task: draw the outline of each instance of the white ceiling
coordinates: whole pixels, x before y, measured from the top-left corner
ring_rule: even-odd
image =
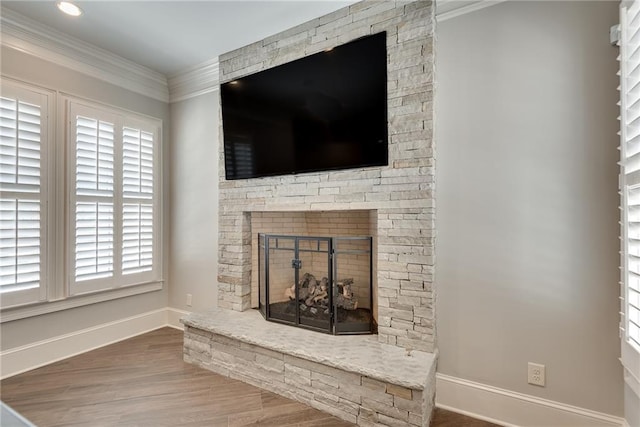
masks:
[[[85,11],[78,19],[67,16],[58,11],[54,1],[2,1],[0,5],[41,23],[166,75],[171,76],[193,66],[212,59],[223,53],[246,45],[354,3],[353,0],[302,0],[286,1],[259,0],[164,1],[127,1],[79,0],[75,2]]]

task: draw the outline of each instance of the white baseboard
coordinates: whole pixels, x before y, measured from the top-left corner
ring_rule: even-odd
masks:
[[[511,391],[474,382],[438,373],[436,377],[436,407],[459,413],[507,427],[541,427],[545,426],[554,427],[620,427],[624,425],[624,419],[606,414]]]
[[[163,308],[138,315],[59,336],[0,352],[0,379],[4,379],[21,373],[101,347],[139,335],[168,325],[168,309]]]
[[[191,313],[186,311],[185,311],[174,308],[169,307],[167,310],[167,317],[168,315],[167,325],[170,327],[181,330],[184,330],[184,325],[180,322],[180,318],[181,318]]]

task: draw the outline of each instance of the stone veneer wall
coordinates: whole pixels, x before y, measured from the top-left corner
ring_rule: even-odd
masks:
[[[379,340],[396,346],[434,351],[434,295],[433,291],[434,247],[434,168],[432,136],[433,132],[433,36],[434,14],[431,1],[370,1],[366,0],[226,54],[219,58],[221,83],[306,56],[366,35],[387,31],[388,77],[389,166],[232,181],[225,181],[223,143],[220,143],[218,307],[241,311],[249,308],[251,303],[251,212],[271,211],[376,210],[378,214],[377,289]]]

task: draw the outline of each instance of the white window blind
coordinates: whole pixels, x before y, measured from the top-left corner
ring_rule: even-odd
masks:
[[[132,119],[128,113],[73,101],[69,102],[69,122],[72,129],[70,151],[73,155],[74,169],[71,177],[74,183],[71,199],[74,213],[70,221],[74,231],[72,246],[74,252],[72,258],[74,275],[70,286],[72,294],[91,292],[149,282],[158,279],[160,273],[158,249],[160,231],[158,215],[159,196],[158,191],[158,148],[159,122],[151,119],[137,118]]]
[[[48,131],[47,124],[49,103],[48,95],[17,84],[3,82],[0,104],[0,291],[3,307],[39,301],[46,296],[46,289],[44,285],[45,265],[43,249],[45,245],[45,222],[44,213],[46,198],[46,189],[42,183],[45,170],[45,158]]]
[[[621,81],[620,85],[621,107],[621,173],[620,177],[622,238],[622,264],[621,291],[622,301],[621,314],[622,362],[629,371],[640,379],[640,168],[640,1],[634,1],[630,3],[625,2],[621,9],[620,66]]]

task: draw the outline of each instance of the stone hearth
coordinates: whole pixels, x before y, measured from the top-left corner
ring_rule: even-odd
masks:
[[[418,351],[407,351],[398,347],[380,343],[373,336],[334,336],[267,322],[254,310],[243,313],[222,309],[215,309],[208,312],[190,315],[181,320],[185,326],[184,357],[186,361],[226,376],[232,377],[307,404],[343,419],[361,425],[402,425],[428,427],[433,406],[436,358],[434,354]]]

